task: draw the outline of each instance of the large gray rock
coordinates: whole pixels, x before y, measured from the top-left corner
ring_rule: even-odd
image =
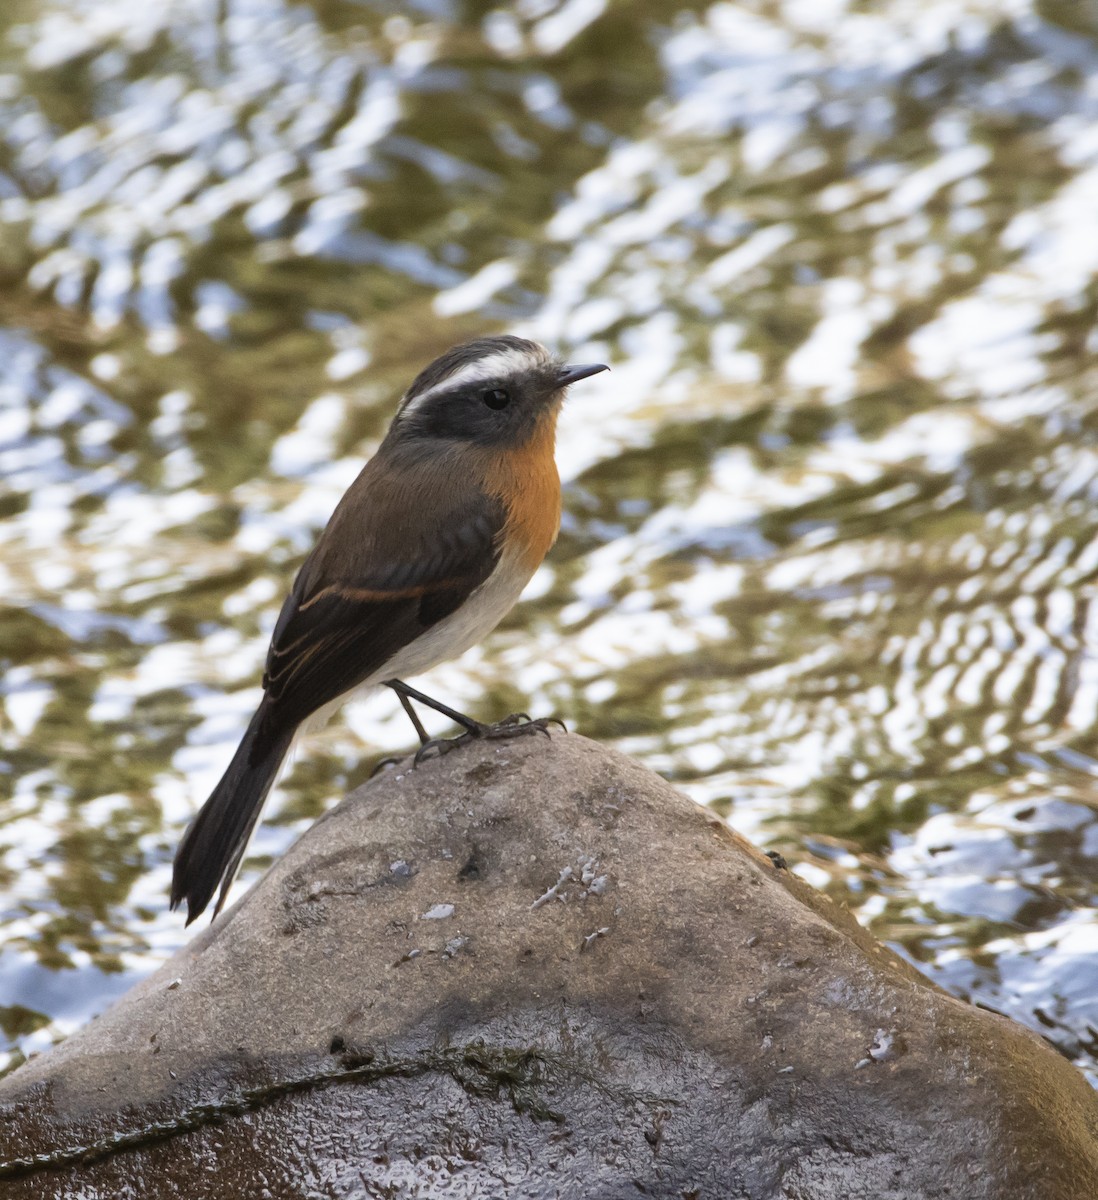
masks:
[[[302,1197],[628,1197],[919,1200],[1084,1200],[1098,1195],[1098,1100],[1074,1069],[1031,1032],[943,995],[827,902],[636,763],[574,735],[469,746],[417,769],[391,768],[317,823],[238,905],[100,1019],[0,1083],[0,1194],[5,1200]]]

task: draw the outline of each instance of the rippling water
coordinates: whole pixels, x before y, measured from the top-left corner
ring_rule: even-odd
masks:
[[[1098,9],[1074,0],[761,0],[743,4],[522,0],[513,7],[262,0],[10,0],[0,11],[0,905],[0,1068],[64,1035],[179,946],[186,934],[164,904],[174,843],[226,763],[254,703],[267,636],[294,570],[338,497],[376,445],[403,385],[442,348],[482,330],[513,329],[615,367],[578,390],[563,420],[560,452],[567,514],[561,541],[520,607],[485,645],[423,683],[485,718],[518,707],[549,713],[648,762],[845,904],[946,988],[1036,1027],[1098,1081],[1098,658],[1098,379]],[[394,697],[377,696],[312,737],[275,799],[235,895],[323,809],[411,739]]]

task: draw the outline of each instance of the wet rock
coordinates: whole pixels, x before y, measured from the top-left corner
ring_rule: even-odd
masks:
[[[0,1083],[0,1194],[4,1199],[310,1196],[795,1198],[1074,1200],[1098,1194],[1098,1100],[1074,1069],[1029,1031],[941,994],[827,901],[636,763],[574,735],[471,746],[418,768],[392,767],[318,822],[237,906],[98,1020]]]

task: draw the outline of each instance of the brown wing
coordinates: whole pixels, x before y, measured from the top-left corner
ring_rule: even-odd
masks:
[[[299,574],[276,623],[267,660],[264,683],[271,728],[294,727],[312,713],[369,677],[403,647],[455,610],[492,572],[499,558],[498,537],[507,515],[501,504],[458,475],[453,489],[441,490],[432,476],[417,479],[414,471],[392,480],[370,463],[350,489]]]

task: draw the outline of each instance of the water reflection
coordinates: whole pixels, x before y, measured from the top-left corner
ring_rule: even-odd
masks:
[[[1098,179],[1094,87],[1098,33],[1072,4],[805,5],[792,0],[691,6],[532,0],[507,8],[194,0],[147,6],[19,0],[0,13],[0,564],[3,575],[0,854],[0,1026],[10,1062],[71,1028],[183,940],[165,909],[169,856],[183,824],[219,775],[248,716],[277,604],[312,536],[381,434],[397,394],[418,367],[460,337],[505,325],[614,366],[567,409],[560,439],[568,516],[560,543],[523,604],[487,645],[434,673],[429,686],[474,711],[551,710],[657,767],[844,902],[947,987],[1028,1021],[1091,1071],[1098,1014],[1093,908],[1098,855],[1094,581],[1098,574],[1094,381]],[[408,735],[393,702],[378,697],[312,739],[280,791],[244,880]]]

